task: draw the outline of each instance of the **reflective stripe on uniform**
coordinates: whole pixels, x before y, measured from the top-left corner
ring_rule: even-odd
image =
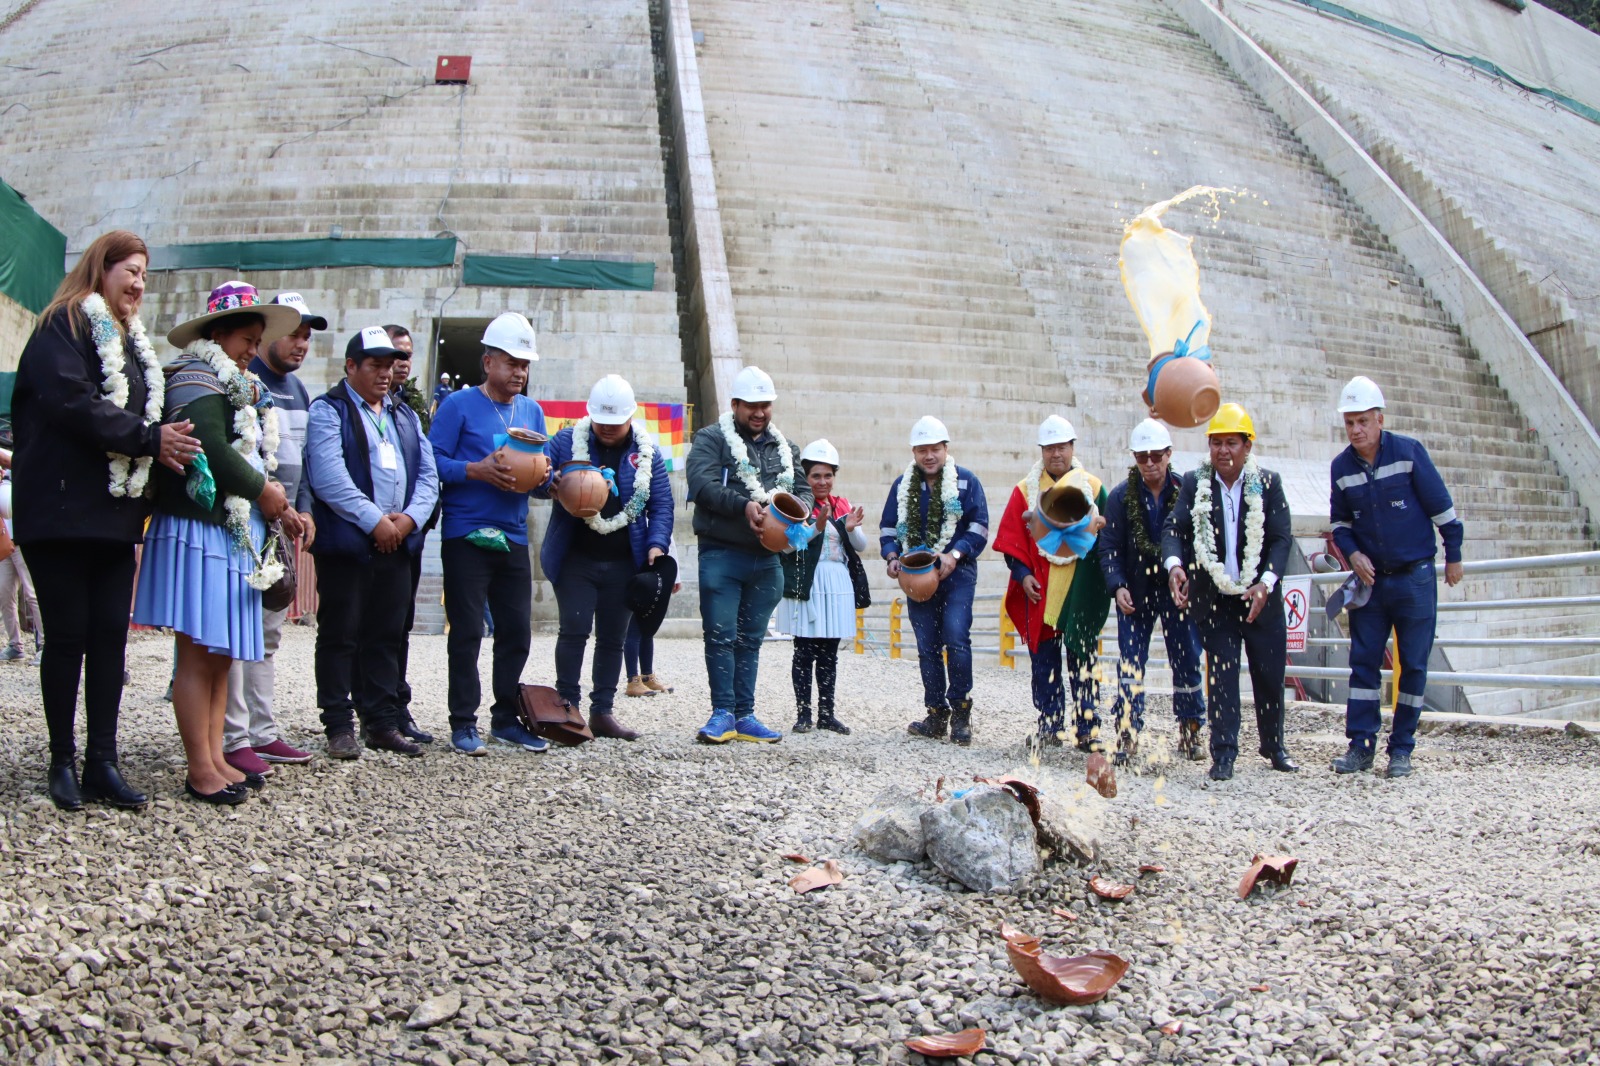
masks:
[[[982,537],[987,538],[989,534],[988,526],[978,523],[972,523],[969,527],[970,531]]]
[[[1413,469],[1413,462],[1409,460],[1403,460],[1388,464],[1375,470],[1373,476],[1375,481],[1401,474],[1410,474]]]
[[[1339,478],[1336,483],[1339,488],[1348,490],[1360,486],[1366,482],[1367,478],[1366,473],[1357,473]]]
[[[889,537],[893,537],[897,536],[897,529],[894,527],[880,527],[880,536]]]
[[[1411,694],[1402,692],[1398,695],[1397,704],[1414,707],[1419,707],[1423,706],[1424,698],[1422,694]]]
[[[1349,693],[1349,698],[1353,700],[1371,700],[1375,701],[1381,698],[1381,689],[1360,689],[1352,688]]]
[[[1455,508],[1453,506],[1437,515],[1433,516],[1432,520],[1436,525],[1441,527],[1457,520],[1457,516]]]
[[[1346,521],[1334,521],[1332,524],[1332,528],[1337,529],[1341,528],[1348,529],[1353,529],[1353,523]]]
[[[1172,691],[1174,695],[1183,694],[1199,694],[1202,690],[1202,686],[1198,685],[1188,686],[1180,687],[1175,685]]]

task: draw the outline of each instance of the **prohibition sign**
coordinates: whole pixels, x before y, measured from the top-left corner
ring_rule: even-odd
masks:
[[[1286,652],[1302,652],[1306,649],[1307,641],[1309,606],[1309,591],[1297,581],[1284,590],[1284,608],[1286,616]]]
[[[1307,604],[1305,595],[1298,589],[1289,589],[1285,598],[1286,617],[1288,628],[1293,629],[1299,628],[1305,620],[1307,615]]]

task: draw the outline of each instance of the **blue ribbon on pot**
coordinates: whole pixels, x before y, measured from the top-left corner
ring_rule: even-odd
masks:
[[[1171,361],[1182,358],[1195,358],[1209,363],[1212,353],[1208,345],[1200,345],[1191,349],[1190,343],[1200,328],[1206,324],[1203,319],[1196,322],[1187,337],[1179,340],[1175,343],[1173,351],[1160,359],[1151,367],[1148,376],[1146,394],[1151,404],[1155,402],[1157,380],[1161,370]]]
[[[792,519],[785,515],[778,508],[774,507],[769,510],[769,514],[774,515],[784,524],[786,537],[792,549],[797,551],[805,548],[814,535],[816,530],[807,524],[805,519],[797,520]]]
[[[561,472],[568,473],[579,471],[595,470],[601,473],[607,484],[610,495],[616,496],[620,494],[615,473],[610,467],[602,467],[592,464],[585,463],[583,464],[570,464]]]
[[[1038,547],[1042,553],[1059,556],[1065,554],[1070,554],[1080,558],[1084,557],[1096,542],[1096,534],[1089,531],[1089,526],[1093,518],[1092,513],[1079,520],[1059,529],[1053,529],[1037,542]]]
[[[541,441],[528,441],[503,433],[494,435],[494,447],[509,446],[511,450],[526,453],[543,454],[547,442]]]

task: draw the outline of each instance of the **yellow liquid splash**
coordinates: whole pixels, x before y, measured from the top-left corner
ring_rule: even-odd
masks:
[[[1238,194],[1232,189],[1196,185],[1167,200],[1149,206],[1125,225],[1119,263],[1123,286],[1149,343],[1151,360],[1174,350],[1175,343],[1188,337],[1192,348],[1208,343],[1212,320],[1200,297],[1199,268],[1191,249],[1193,238],[1165,227],[1161,220],[1166,210],[1201,195],[1209,199],[1213,220],[1220,212],[1218,193]],[[1195,323],[1203,323],[1196,332]]]

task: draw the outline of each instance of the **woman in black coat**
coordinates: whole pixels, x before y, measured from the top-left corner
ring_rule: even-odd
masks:
[[[156,460],[180,472],[200,447],[187,422],[160,425],[165,380],[138,316],[149,253],[139,236],[119,229],[100,236],[85,251],[43,313],[20,359],[13,397],[13,418],[19,444],[13,458],[16,542],[25,546],[39,601],[45,640],[40,670],[42,698],[50,736],[49,793],[58,807],[76,810],[86,798],[128,808],[144,806],[147,797],[128,786],[118,770],[116,738],[135,565],[134,546],[141,541],[149,509],[150,467]],[[77,775],[74,724],[80,670],[83,674],[87,740],[81,785]]]

